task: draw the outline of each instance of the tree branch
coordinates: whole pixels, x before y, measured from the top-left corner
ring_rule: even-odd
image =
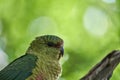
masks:
[[[120,51],[119,50],[115,50],[111,52],[104,58],[102,59],[104,60],[102,60],[87,73],[89,74],[87,74],[79,80],[109,80],[110,79],[115,68],[116,68],[120,61]]]

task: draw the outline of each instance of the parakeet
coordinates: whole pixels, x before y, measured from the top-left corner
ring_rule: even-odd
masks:
[[[63,44],[63,40],[60,38],[54,35],[44,35],[39,37],[38,37],[34,40],[32,42],[26,52],[25,55],[22,56],[16,59],[7,66],[2,70],[0,72],[0,80],[58,80],[59,77],[61,73],[61,66],[59,62],[60,62],[60,58],[62,57],[64,53]]]

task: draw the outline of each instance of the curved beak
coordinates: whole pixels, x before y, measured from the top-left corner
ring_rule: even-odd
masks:
[[[62,46],[60,49],[60,54],[63,58],[64,52],[64,48]]]

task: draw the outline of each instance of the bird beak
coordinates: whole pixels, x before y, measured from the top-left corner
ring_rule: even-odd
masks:
[[[64,52],[64,48],[62,46],[60,49],[60,54],[63,58]]]

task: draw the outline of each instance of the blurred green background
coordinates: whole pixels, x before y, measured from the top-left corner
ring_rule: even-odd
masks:
[[[115,49],[120,49],[120,0],[0,0],[0,60],[0,67],[1,69],[16,58],[24,54],[30,43],[36,36],[38,36],[46,34],[53,34],[58,36],[64,39],[65,56],[64,56],[62,60],[63,72],[61,77],[60,80],[77,80],[88,72],[91,67],[93,66],[103,58],[106,54]],[[120,66],[118,66],[115,70],[111,80],[120,80]]]

